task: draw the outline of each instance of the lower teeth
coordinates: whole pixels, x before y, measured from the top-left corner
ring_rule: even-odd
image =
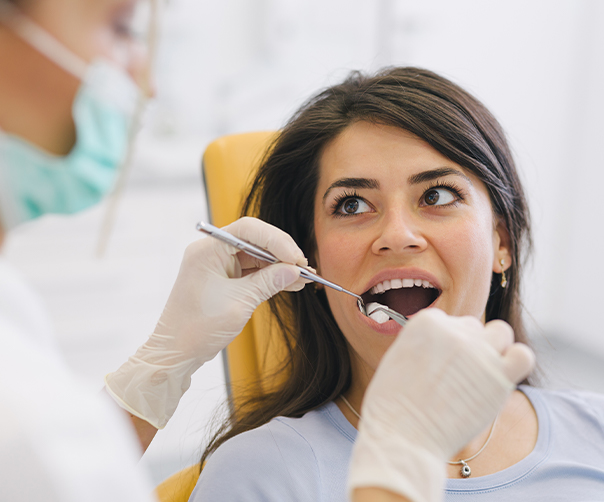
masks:
[[[373,310],[377,307],[385,307],[378,303],[373,302],[368,304],[366,308],[370,318],[376,322],[382,324],[390,320],[390,317],[385,313],[381,311]]]

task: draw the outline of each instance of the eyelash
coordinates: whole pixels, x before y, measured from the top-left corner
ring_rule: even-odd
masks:
[[[465,194],[464,190],[453,182],[443,181],[436,181],[429,186],[423,193],[420,200],[424,198],[427,192],[436,189],[444,189],[448,190],[456,196],[456,200],[448,204],[440,206],[432,206],[436,208],[456,205],[461,201],[465,200]],[[331,214],[335,217],[344,217],[357,216],[354,214],[347,214],[340,212],[340,210],[344,202],[348,199],[359,199],[368,204],[370,204],[355,191],[344,191],[335,198],[331,206]]]
[[[439,181],[437,180],[430,185],[423,193],[420,200],[425,197],[426,193],[431,190],[438,189],[445,189],[449,191],[456,196],[457,199],[451,203],[439,206],[432,206],[435,207],[447,207],[457,205],[460,201],[464,201],[466,196],[465,191],[458,185],[453,182],[449,181]]]
[[[359,195],[356,191],[348,192],[349,191],[344,191],[335,198],[331,206],[331,211],[333,216],[338,217],[343,217],[356,216],[353,214],[344,214],[339,211],[344,203],[347,199],[358,199],[362,200],[366,202],[364,198]]]

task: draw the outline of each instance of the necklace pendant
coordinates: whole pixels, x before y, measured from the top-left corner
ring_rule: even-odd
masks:
[[[460,473],[463,478],[467,478],[470,477],[471,473],[471,469],[467,464],[465,461],[461,460],[462,466]]]

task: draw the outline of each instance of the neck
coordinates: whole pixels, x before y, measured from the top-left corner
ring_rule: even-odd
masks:
[[[456,462],[462,460],[469,459],[482,449],[489,440],[490,443],[489,436],[492,440],[491,431],[495,432],[496,423],[492,422],[479,434],[474,438],[450,459],[451,462]],[[459,469],[459,465],[454,465],[453,468]]]
[[[498,472],[511,466],[523,459],[532,451],[537,441],[538,427],[536,414],[530,402],[522,392],[514,391],[500,413],[491,438],[487,446],[475,459],[468,462],[472,472],[472,477],[482,476]],[[488,426],[482,433],[475,438],[450,460],[455,461],[462,459],[469,458],[482,448],[490,432]],[[460,478],[460,465],[447,465],[448,478]]]
[[[356,356],[356,353],[351,353],[352,379],[350,387],[344,394],[344,396],[357,413],[360,413],[365,392],[374,374],[374,372]],[[356,428],[358,428],[358,418],[341,399],[337,399],[336,403],[348,421]]]

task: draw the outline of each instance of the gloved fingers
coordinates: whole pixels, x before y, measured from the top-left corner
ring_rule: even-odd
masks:
[[[464,316],[456,317],[450,316],[443,311],[437,308],[432,308],[428,309],[424,309],[414,316],[412,321],[416,326],[422,325],[423,329],[428,329],[431,331],[461,334],[471,336],[483,330],[484,326],[480,320],[472,316]]]
[[[229,232],[233,235],[265,249],[269,251],[277,257],[282,262],[295,264],[306,266],[308,262],[303,253],[291,236],[279,229],[259,219],[248,217],[244,217],[225,227],[224,230]]]
[[[477,318],[473,316],[450,317],[443,313],[436,312],[436,309],[430,309],[426,312],[435,311],[430,318],[426,317],[426,322],[432,322],[434,330],[439,324],[441,333],[449,333],[451,335],[460,337],[471,343],[480,343],[485,341],[501,355],[514,341],[514,332],[510,325],[501,320],[495,320],[490,322],[485,325]]]
[[[313,281],[303,278],[305,277],[300,276],[293,284],[283,289],[285,291],[292,292],[296,292],[302,290],[305,286]]]
[[[512,328],[509,324],[502,320],[494,320],[489,322],[485,325],[484,334],[487,342],[496,349],[499,354],[503,354],[514,342],[514,333]]]
[[[535,366],[535,354],[527,345],[520,343],[514,343],[505,351],[502,360],[504,373],[509,380],[516,384],[524,380],[531,373]]]
[[[256,272],[261,269],[271,265],[270,263],[252,257],[243,253],[239,253],[237,256],[241,265],[242,272],[241,276],[245,277]],[[285,291],[293,292],[302,290],[305,285],[313,281],[300,277],[293,284],[283,289]],[[311,271],[316,273],[312,267],[304,267]]]
[[[249,297],[250,301],[257,305],[298,282],[300,278],[299,269],[292,265],[281,263],[277,263],[261,269],[241,279],[238,287],[242,290],[246,289]]]
[[[242,271],[241,278],[255,273],[262,269],[271,265],[270,263],[245,255],[238,257],[241,263]],[[294,292],[302,290],[306,284],[308,284],[312,281],[301,276],[292,284],[284,288],[283,291]],[[310,269],[314,271],[311,267],[305,267]]]
[[[425,332],[439,331],[447,326],[448,320],[447,314],[438,308],[422,309],[416,314],[413,317],[406,326],[401,329],[402,334],[411,331],[417,331],[418,333]],[[398,340],[401,337],[397,337]],[[396,345],[396,341],[395,343],[392,345]]]
[[[484,326],[482,322],[477,318],[473,316],[467,316],[455,317],[449,317],[447,321],[442,321],[446,323],[445,325],[451,325],[452,331],[458,331],[466,336],[472,337],[477,336],[481,336],[484,331]]]
[[[236,256],[241,266],[243,277],[260,269],[270,265],[270,263],[251,256],[243,252],[238,252]]]

